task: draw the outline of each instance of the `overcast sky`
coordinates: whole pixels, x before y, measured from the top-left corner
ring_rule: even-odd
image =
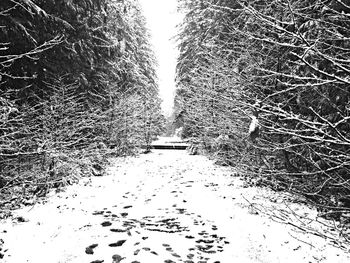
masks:
[[[172,38],[176,35],[176,25],[181,22],[181,15],[176,12],[176,0],[139,0],[143,10],[143,12],[147,20],[147,26],[149,29],[152,36],[151,42],[154,47],[154,50],[159,63],[158,74],[160,93],[160,95],[163,101],[162,107],[165,114],[169,115],[172,111],[175,88],[175,72],[176,60],[178,53],[175,42]]]

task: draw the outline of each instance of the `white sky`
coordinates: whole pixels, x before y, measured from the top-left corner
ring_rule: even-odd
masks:
[[[151,42],[154,47],[154,51],[159,64],[158,73],[160,96],[163,101],[162,108],[166,116],[170,115],[172,111],[175,88],[175,70],[178,53],[175,42],[172,38],[176,35],[176,25],[181,22],[181,15],[176,12],[177,0],[139,0],[140,3],[147,21],[147,26],[149,29],[152,37]]]

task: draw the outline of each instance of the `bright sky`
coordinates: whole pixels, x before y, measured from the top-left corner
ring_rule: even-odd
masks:
[[[154,47],[154,51],[159,63],[158,74],[160,94],[163,101],[162,108],[166,116],[170,115],[172,111],[174,95],[175,93],[175,70],[178,53],[175,42],[172,38],[176,35],[176,25],[181,22],[181,15],[176,12],[177,0],[139,0],[143,10],[143,12],[147,20],[147,26],[149,29],[152,36],[151,42]]]

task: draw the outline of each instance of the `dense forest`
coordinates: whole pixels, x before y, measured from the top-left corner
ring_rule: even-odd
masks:
[[[113,154],[117,156],[132,154],[142,145],[147,145],[163,130],[165,119],[161,112],[156,73],[156,62],[149,40],[149,34],[137,0],[1,0],[0,7],[0,199],[0,206],[22,202],[34,195],[43,195],[52,187],[68,184],[85,174],[98,174],[103,172],[106,155]]]
[[[313,1],[299,0],[280,1],[248,0],[179,0],[180,9],[185,15],[178,37],[180,52],[177,68],[177,89],[175,101],[175,118],[177,127],[183,126],[183,137],[192,139],[199,142],[203,150],[215,156],[221,164],[236,166],[252,176],[254,182],[268,185],[276,189],[287,189],[305,196],[320,207],[320,211],[337,216],[339,211],[348,211],[350,207],[350,28],[350,1],[340,0],[317,0]],[[250,132],[249,127],[254,128],[254,137]]]
[[[327,214],[338,216],[338,212],[350,210],[350,79],[350,4],[346,0],[283,1],[239,0],[178,0],[180,11],[185,14],[177,39],[180,51],[176,75],[177,88],[173,118],[177,128],[182,127],[182,136],[200,144],[202,150],[214,156],[220,164],[235,166],[253,179],[255,183],[268,185],[278,190],[287,189],[305,196]],[[143,145],[147,145],[158,135],[164,132],[165,118],[161,113],[156,72],[156,61],[150,43],[146,23],[137,0],[1,0],[0,8],[0,207],[22,202],[34,195],[45,195],[50,188],[71,183],[86,174],[102,174],[108,155],[120,156],[133,154]]]

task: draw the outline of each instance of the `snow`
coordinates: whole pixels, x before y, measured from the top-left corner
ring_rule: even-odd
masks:
[[[169,262],[219,262],[224,263],[241,262],[349,262],[350,258],[345,250],[331,245],[331,239],[318,236],[291,225],[294,224],[310,231],[316,230],[329,236],[337,237],[326,224],[331,222],[320,221],[314,209],[295,202],[292,196],[284,193],[275,193],[269,190],[255,187],[245,187],[244,181],[232,169],[215,165],[204,156],[190,156],[186,151],[166,150],[154,150],[151,154],[115,159],[106,176],[82,179],[78,184],[67,187],[66,191],[51,195],[47,200],[32,207],[26,207],[15,212],[17,216],[21,216],[28,221],[20,223],[14,219],[1,222],[0,234],[4,242],[5,257],[3,262],[36,262],[90,262],[97,260],[112,262],[112,255],[119,255],[124,258],[121,262],[131,262],[136,261],[146,263]],[[93,255],[85,253],[85,249],[92,244],[99,244],[93,251]],[[276,218],[268,215],[272,213],[284,219],[276,223]],[[108,245],[125,240],[121,246],[112,247]],[[103,227],[101,223],[109,221],[112,225]],[[309,219],[303,219],[306,215]]]

